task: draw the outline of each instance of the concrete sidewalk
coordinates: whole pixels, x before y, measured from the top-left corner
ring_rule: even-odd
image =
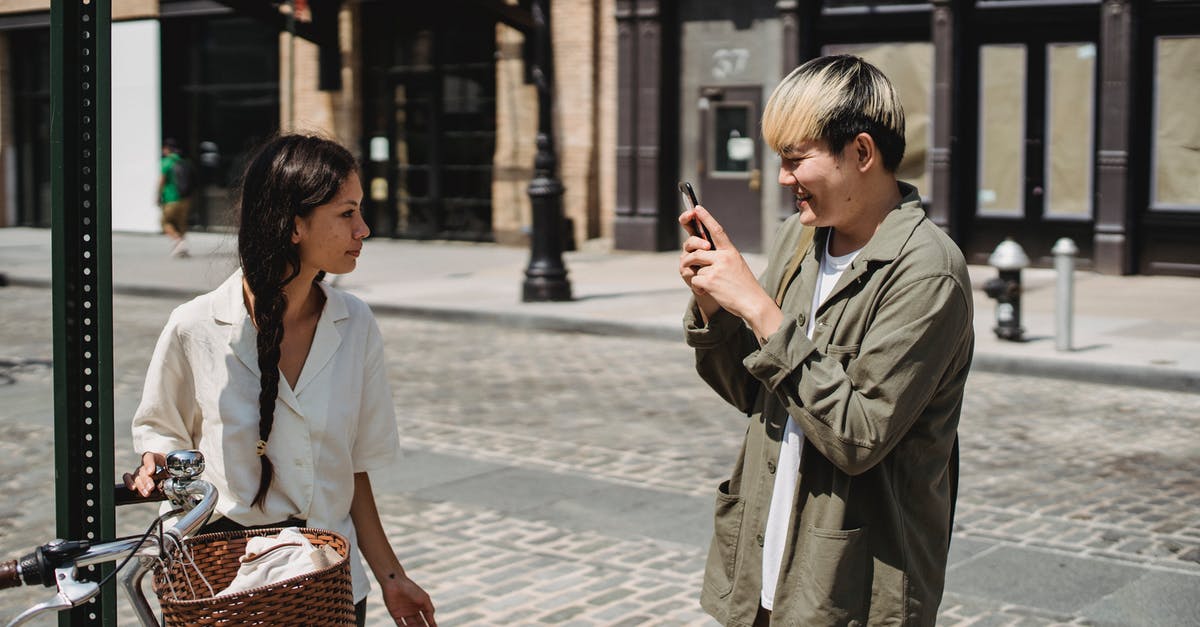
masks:
[[[390,240],[368,239],[356,272],[331,279],[340,287],[363,298],[379,314],[398,314],[569,331],[682,339],[680,318],[689,296],[675,272],[676,252],[644,253],[612,251],[600,242],[587,242],[582,250],[564,255],[575,300],[559,303],[520,303],[521,287],[529,257],[528,249],[482,244]],[[1051,270],[1033,269],[1024,272],[1023,321],[1028,341],[1019,343],[998,340],[992,332],[994,303],[978,288],[996,273],[989,267],[973,266],[970,270],[975,290],[976,368],[982,370],[1200,392],[1200,279],[1145,276],[1118,277],[1077,272],[1073,351],[1055,351],[1054,324],[1055,273]],[[189,236],[192,258],[170,259],[165,236],[119,233],[113,235],[113,285],[116,292],[160,295],[181,299],[213,289],[237,265],[235,236],[197,232]],[[12,284],[49,285],[52,273],[50,231],[45,229],[0,228],[0,271]],[[766,261],[760,256],[747,256],[756,273]]]

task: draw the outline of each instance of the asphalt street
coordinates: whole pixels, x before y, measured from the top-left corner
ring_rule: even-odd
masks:
[[[380,316],[405,456],[396,468],[372,476],[385,526],[405,567],[434,597],[441,625],[713,625],[697,604],[711,522],[713,491],[734,463],[746,419],[723,404],[695,375],[689,348],[663,339],[552,332],[476,323]],[[962,475],[958,519],[939,625],[1200,625],[1200,395],[978,372],[970,378],[962,421]],[[0,287],[0,517],[0,556],[14,557],[51,538],[54,526],[50,290],[45,288]],[[176,299],[120,295],[114,301],[115,452],[119,473],[134,462],[127,432],[154,342]],[[22,590],[0,594],[0,620],[10,617],[48,591]],[[151,510],[137,505],[117,512],[120,531],[131,532],[147,524]],[[385,624],[382,603],[373,597],[370,624]]]

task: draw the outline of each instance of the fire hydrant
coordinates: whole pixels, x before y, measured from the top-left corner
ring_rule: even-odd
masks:
[[[983,288],[986,294],[996,301],[995,317],[997,326],[993,329],[998,338],[1011,341],[1023,341],[1024,330],[1021,326],[1021,270],[1029,265],[1029,260],[1023,248],[1009,237],[1000,243],[989,257],[988,264],[998,269],[998,276],[986,282]]]

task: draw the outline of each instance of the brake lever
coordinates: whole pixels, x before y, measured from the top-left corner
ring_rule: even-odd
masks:
[[[55,569],[55,580],[57,584],[58,591],[53,599],[46,601],[28,609],[8,623],[8,627],[14,627],[22,624],[41,614],[52,611],[56,612],[78,606],[96,596],[100,590],[99,584],[91,581],[80,581],[76,579],[77,569],[73,564]]]

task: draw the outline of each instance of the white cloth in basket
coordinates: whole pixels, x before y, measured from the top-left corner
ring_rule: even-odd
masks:
[[[249,539],[246,545],[246,553],[240,560],[241,564],[236,575],[228,587],[217,594],[218,596],[231,594],[279,582],[326,568],[340,560],[342,556],[325,544],[319,550],[295,527],[281,529],[279,536],[256,536]]]

